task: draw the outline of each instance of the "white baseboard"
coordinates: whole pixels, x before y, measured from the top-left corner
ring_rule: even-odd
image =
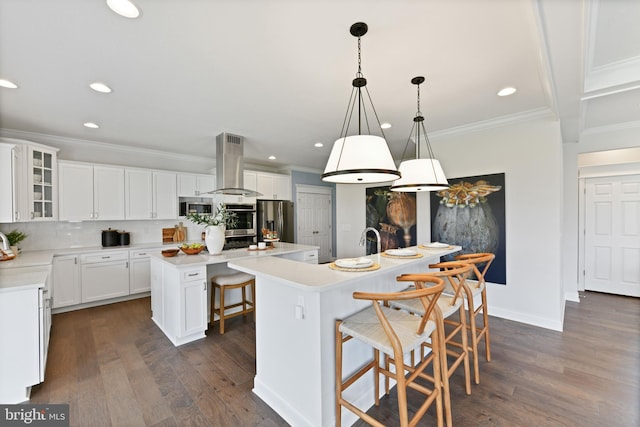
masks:
[[[528,315],[521,313],[495,307],[490,307],[489,312],[490,316],[500,317],[505,319],[540,327],[557,331],[563,331],[563,322],[552,319]]]

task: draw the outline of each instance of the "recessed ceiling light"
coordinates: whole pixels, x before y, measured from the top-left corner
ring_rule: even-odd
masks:
[[[3,87],[13,89],[17,88],[18,86],[14,83],[8,80],[4,79],[0,79],[0,86]]]
[[[275,160],[276,158],[276,157],[272,155],[267,158],[270,160]]]
[[[106,2],[110,9],[111,9],[116,13],[124,17],[129,18],[138,18],[140,14],[139,10],[131,1],[127,0],[107,0]]]
[[[502,97],[504,96],[508,96],[514,94],[517,90],[516,88],[512,87],[505,87],[498,92],[497,95]]]
[[[324,146],[325,145],[321,142],[316,142],[314,145],[314,147],[320,148]]]
[[[99,125],[93,122],[85,122],[83,125],[88,128],[95,129],[99,128]]]
[[[104,83],[100,82],[94,82],[89,85],[92,90],[102,93],[108,93],[112,92],[112,89]]]
[[[393,126],[389,123],[385,122],[386,123],[383,123],[379,126],[383,129],[387,129],[392,127]]]

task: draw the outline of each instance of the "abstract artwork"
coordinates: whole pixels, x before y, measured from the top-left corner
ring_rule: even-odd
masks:
[[[386,187],[375,187],[366,189],[366,226],[376,228],[380,234],[382,252],[388,249],[402,248],[416,245],[416,198],[415,193],[392,192],[387,185]],[[376,243],[372,232],[368,232],[367,237],[367,253],[377,253]]]
[[[505,173],[494,174],[448,179],[450,185],[448,189],[431,193],[431,233],[432,241],[462,246],[462,253],[469,253],[490,252],[497,256],[489,268],[486,277],[487,282],[502,284],[506,284],[506,248],[505,225]]]

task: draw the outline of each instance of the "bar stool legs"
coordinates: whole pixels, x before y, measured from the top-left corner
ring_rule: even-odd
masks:
[[[491,361],[490,346],[490,337],[489,320],[486,289],[485,275],[488,269],[495,257],[494,253],[473,253],[471,254],[462,254],[455,257],[456,260],[466,263],[472,264],[477,283],[467,280],[464,286],[465,297],[469,319],[467,321],[471,340],[469,349],[473,354],[474,380],[476,384],[480,384],[479,369],[478,344],[484,339],[485,345],[485,356],[487,361]],[[482,316],[483,324],[480,329],[476,323],[476,318],[482,309]],[[476,309],[474,299],[478,294],[481,299],[481,303]]]
[[[254,276],[244,273],[236,273],[232,274],[215,276],[211,278],[211,324],[214,324],[214,314],[218,314],[219,318],[219,328],[220,334],[224,334],[225,330],[225,320],[240,315],[246,316],[249,313],[253,312],[255,321],[255,280]],[[230,305],[226,305],[225,300],[225,289],[236,289],[241,287],[242,301]],[[241,306],[242,310],[230,314],[226,314],[227,310]],[[219,289],[219,308],[215,309],[216,293],[216,289]],[[248,285],[251,289],[251,300],[247,300],[246,288]]]

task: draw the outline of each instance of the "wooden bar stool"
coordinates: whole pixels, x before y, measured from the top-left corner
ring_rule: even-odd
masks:
[[[404,274],[398,277],[398,281],[412,281],[417,289],[424,288],[425,284],[421,280],[427,275],[443,278],[445,286],[455,290],[453,295],[441,294],[437,301],[438,306],[443,318],[443,328],[440,335],[444,337],[444,346],[445,350],[441,352],[441,364],[445,414],[446,421],[448,426],[452,425],[451,405],[449,379],[460,365],[464,367],[465,381],[465,391],[467,395],[471,394],[469,358],[466,316],[462,288],[468,275],[472,270],[472,266],[461,262],[454,261],[429,265],[430,268],[442,269],[439,271],[434,271],[422,274]],[[422,304],[415,300],[400,300],[391,302],[391,307],[404,310],[420,316],[425,314]],[[448,363],[447,355],[452,356],[452,364]],[[450,325],[449,331],[445,332],[444,325]],[[422,345],[431,348],[430,342]]]
[[[212,286],[211,293],[211,325],[214,321],[214,313],[217,313],[219,317],[219,328],[220,334],[224,334],[224,323],[226,319],[241,315],[246,316],[249,312],[254,312],[254,321],[255,319],[255,276],[248,274],[239,272],[231,274],[212,276],[211,281]],[[242,293],[242,300],[236,304],[225,305],[225,290],[230,289],[236,289],[241,287]],[[215,309],[215,301],[216,289],[219,289],[219,308]],[[226,310],[242,306],[242,310],[227,314]],[[251,300],[247,299],[246,287],[251,286]]]
[[[490,342],[489,321],[486,288],[485,275],[492,262],[495,258],[495,254],[491,253],[472,253],[468,254],[462,254],[455,257],[456,260],[471,264],[477,280],[467,280],[463,286],[469,320],[467,324],[471,336],[470,349],[473,353],[474,379],[476,384],[480,383],[479,370],[478,345],[484,337],[485,344],[485,354],[487,362],[491,360],[490,349]],[[476,323],[476,317],[482,310],[483,324],[480,329]],[[480,303],[476,309],[474,300],[478,296],[482,297]]]
[[[374,382],[375,404],[379,406],[379,374],[396,381],[399,417],[401,426],[415,426],[435,401],[438,426],[443,426],[440,360],[440,341],[438,321],[442,317],[431,314],[438,310],[436,301],[444,288],[443,280],[433,276],[423,278],[425,282],[430,282],[434,286],[404,292],[386,293],[373,293],[355,292],[352,298],[372,301],[371,306],[335,323],[336,357],[335,363],[336,399],[336,426],[340,427],[343,406],[374,427],[384,425],[343,397],[343,392],[366,373],[373,369]],[[373,347],[373,359],[363,367],[344,379],[342,374],[343,344],[353,338]],[[425,317],[419,317],[381,304],[389,301],[414,299],[418,299],[424,305]],[[416,366],[405,364],[405,358],[416,349],[420,350],[423,342],[430,338],[433,344],[432,357],[421,360]],[[407,391],[408,387],[422,394],[426,397],[410,419],[407,404]],[[380,351],[395,368],[393,373],[387,364],[380,366]],[[430,364],[433,368],[433,380],[423,372]],[[434,383],[432,389],[416,381],[419,378]]]

